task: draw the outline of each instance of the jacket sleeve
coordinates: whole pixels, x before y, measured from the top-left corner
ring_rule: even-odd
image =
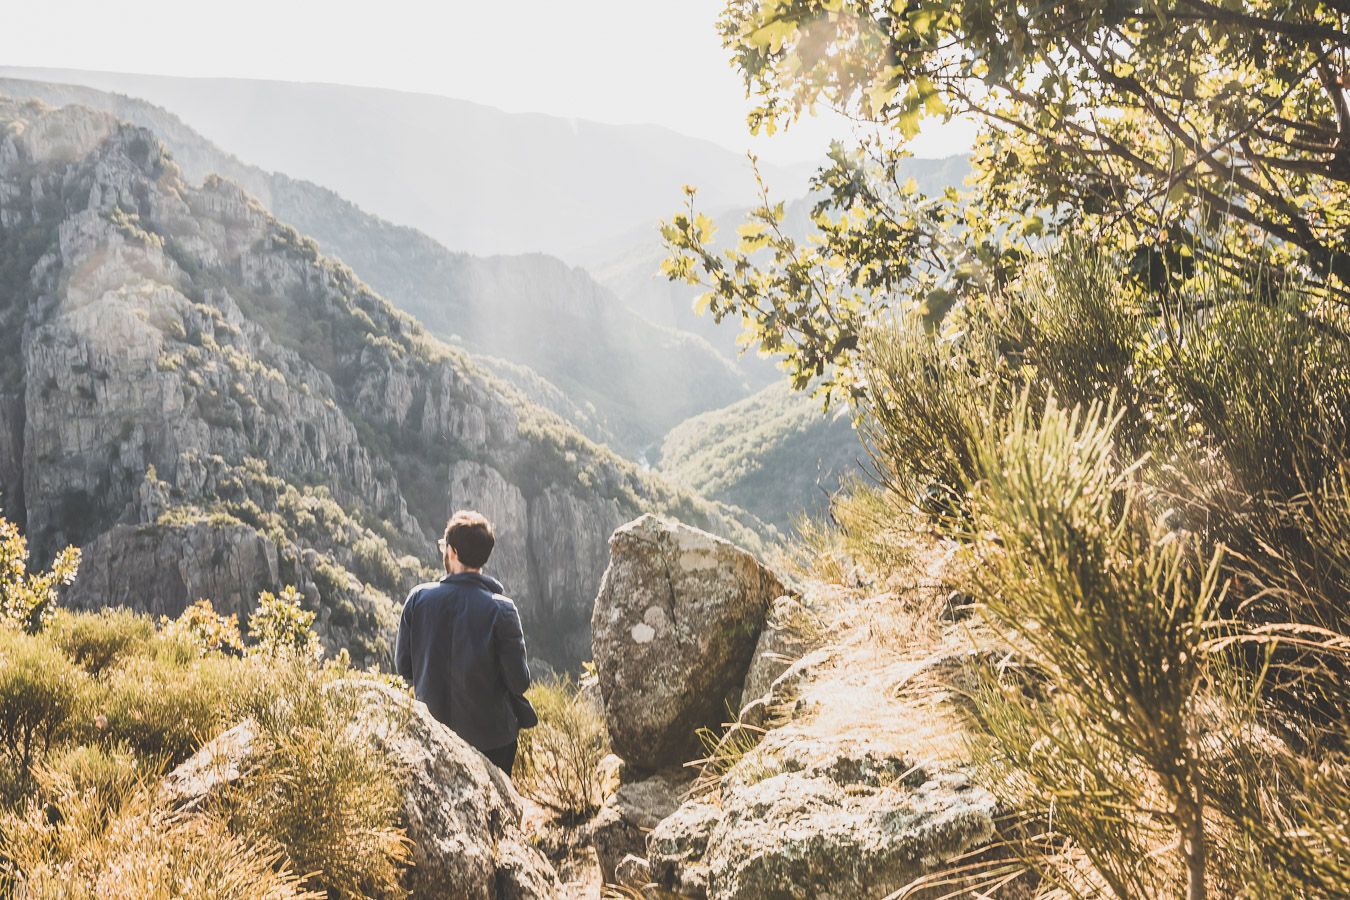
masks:
[[[526,659],[526,647],[518,611],[513,603],[508,602],[501,605],[494,626],[494,639],[501,675],[508,690],[514,695],[523,695],[532,681]]]
[[[409,613],[416,590],[408,596],[404,603],[395,644],[395,670],[407,683],[412,684],[414,679],[412,661],[411,638],[409,632]]]

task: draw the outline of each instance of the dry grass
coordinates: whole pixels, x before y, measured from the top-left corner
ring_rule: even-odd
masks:
[[[539,715],[539,723],[535,728],[522,731],[514,781],[522,792],[560,815],[566,823],[580,822],[594,815],[604,800],[600,762],[610,752],[603,712],[589,694],[567,678],[540,681],[532,686],[527,695]]]

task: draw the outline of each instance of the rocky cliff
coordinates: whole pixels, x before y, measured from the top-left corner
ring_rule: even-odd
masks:
[[[386,222],[317,184],[250,166],[212,144],[164,110],[143,101],[78,86],[0,78],[0,95],[37,99],[54,106],[76,104],[110,112],[118,118],[148,128],[166,144],[187,179],[195,184],[214,174],[236,182],[278,218],[317,241],[322,252],[341,258],[361,279],[443,339],[533,370],[546,381],[509,366],[495,368],[497,373],[595,438],[633,455],[690,415],[727,405],[750,392],[744,374],[728,358],[691,333],[650,323],[582,271],[544,254],[482,257],[451,251],[422,232]]]
[[[230,181],[212,177],[193,187],[152,133],[89,109],[0,101],[0,471],[6,515],[23,523],[40,560],[68,542],[86,547],[86,564],[69,600],[84,607],[118,602],[171,615],[202,594],[244,613],[260,587],[296,582],[316,610],[324,640],[370,662],[383,656],[398,597],[433,561],[432,537],[451,507],[475,504],[498,523],[504,547],[494,569],[518,598],[536,654],[568,666],[586,656],[591,601],[605,564],[605,536],[642,508],[661,509],[753,543],[756,538],[730,511],[677,492],[597,446],[429,334]]]

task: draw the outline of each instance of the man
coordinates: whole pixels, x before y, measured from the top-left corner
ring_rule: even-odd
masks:
[[[531,682],[519,613],[499,581],[482,573],[496,542],[487,518],[476,512],[459,510],[450,519],[439,545],[447,574],[440,581],[420,585],[411,592],[403,609],[395,647],[396,668],[436,719],[444,723],[510,776],[516,756],[518,728],[533,726],[533,712],[523,695]]]

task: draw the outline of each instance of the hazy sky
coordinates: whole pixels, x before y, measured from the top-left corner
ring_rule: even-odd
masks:
[[[372,0],[233,0],[227,3],[186,0],[41,0],[7,3],[0,38],[0,63],[190,76],[243,77],[350,84],[428,92],[479,102],[515,112],[539,112],[616,123],[653,122],[739,150],[752,147],[767,159],[788,162],[819,158],[833,134],[847,129],[842,123],[816,120],[772,139],[752,142],[743,122],[749,102],[713,27],[724,0],[511,0],[507,2]],[[970,146],[969,128],[955,126],[921,137],[914,150],[923,157],[962,152]]]

